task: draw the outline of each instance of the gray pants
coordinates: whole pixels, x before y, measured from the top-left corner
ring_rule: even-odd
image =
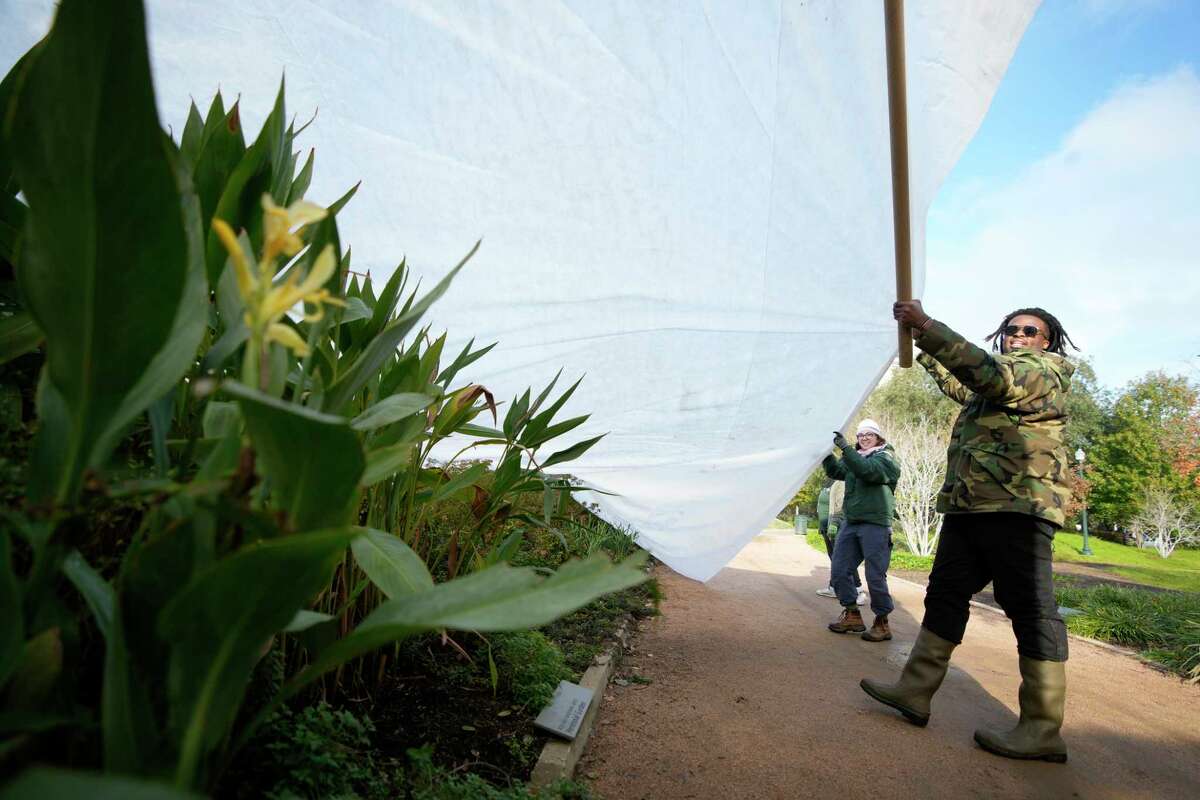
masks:
[[[889,566],[892,545],[891,528],[864,522],[850,522],[838,530],[832,557],[831,581],[840,603],[844,606],[857,605],[857,569],[864,561],[871,609],[877,615],[887,615],[895,608],[887,584],[887,571]]]

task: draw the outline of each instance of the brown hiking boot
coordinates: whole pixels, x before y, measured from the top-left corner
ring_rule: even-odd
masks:
[[[866,630],[860,611],[857,608],[845,607],[841,615],[838,620],[829,624],[828,629],[833,632],[839,633],[862,632]]]
[[[866,631],[861,634],[861,638],[867,641],[874,642],[880,642],[893,639],[889,628],[887,615],[876,615],[870,630]]]

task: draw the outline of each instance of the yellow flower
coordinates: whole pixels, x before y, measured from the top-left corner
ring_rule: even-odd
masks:
[[[253,346],[260,347],[265,343],[277,342],[301,356],[309,354],[307,343],[292,328],[281,321],[285,314],[298,303],[307,303],[316,307],[314,314],[304,316],[309,322],[323,318],[325,304],[345,305],[344,301],[332,295],[324,286],[334,274],[337,266],[332,245],[328,245],[318,254],[306,276],[301,280],[296,266],[280,284],[273,283],[276,259],[281,254],[291,258],[305,245],[298,233],[306,226],[327,216],[325,209],[303,200],[284,208],[276,205],[267,194],[262,201],[264,212],[264,243],[257,276],[251,269],[245,252],[232,228],[221,219],[213,219],[213,229],[229,254],[235,270],[239,292],[245,304],[245,322],[250,330]]]
[[[325,218],[327,210],[306,200],[298,200],[286,208],[276,205],[269,194],[264,194],[261,201],[264,212],[264,242],[260,270],[263,276],[273,275],[274,259],[281,254],[290,258],[302,249],[304,243],[298,234],[303,227]]]

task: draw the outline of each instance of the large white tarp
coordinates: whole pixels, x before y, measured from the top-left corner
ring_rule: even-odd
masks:
[[[508,0],[258,0],[154,0],[148,10],[155,81],[163,122],[179,133],[192,97],[203,111],[216,88],[240,99],[246,130],[256,132],[286,71],[289,110],[303,119],[320,110],[301,141],[317,149],[310,199],[329,203],[360,179],[363,187],[339,220],[357,266],[383,281],[403,255],[430,287],[482,236],[482,249],[432,313],[436,327],[450,330],[452,341],[500,342],[467,376],[505,398],[544,384],[562,367],[567,380],[587,375],[565,412],[593,414],[580,435],[609,435],[569,470],[605,494],[591,495],[606,517],[635,527],[643,545],[679,572],[703,580],[715,574],[782,507],[829,448],[830,431],[843,424],[895,355],[893,246],[882,2],[875,0]],[[908,0],[906,12],[915,289],[922,288],[924,218],[934,193],[975,132],[1036,5],[1036,0]],[[52,0],[0,0],[0,66],[5,69],[50,26]]]

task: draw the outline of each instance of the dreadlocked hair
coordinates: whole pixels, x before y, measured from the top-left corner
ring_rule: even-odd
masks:
[[[1034,316],[1042,320],[1047,325],[1049,336],[1049,346],[1046,351],[1066,356],[1066,344],[1078,352],[1079,349],[1071,339],[1058,319],[1053,315],[1043,309],[1036,307],[1017,309],[1006,315],[999,327],[985,338],[985,341],[991,342],[993,351],[1000,351],[1003,338],[1003,331],[1013,318],[1024,315]]]

